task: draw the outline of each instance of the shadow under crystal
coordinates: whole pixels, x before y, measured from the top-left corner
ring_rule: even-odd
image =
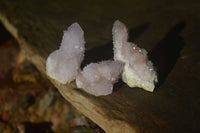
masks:
[[[153,48],[152,49],[148,54],[149,59],[152,61],[156,69],[158,76],[158,82],[156,86],[157,89],[165,80],[167,76],[173,68],[176,63],[177,59],[179,58],[179,54],[184,45],[184,43],[183,39],[180,35],[180,33],[183,29],[185,27],[185,23],[184,22],[180,22],[174,26],[158,44]]]

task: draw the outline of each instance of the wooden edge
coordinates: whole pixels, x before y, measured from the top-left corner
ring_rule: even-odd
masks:
[[[59,91],[65,99],[69,102],[78,110],[97,124],[103,129],[107,132],[112,133],[135,133],[139,132],[135,129],[125,121],[115,119],[111,119],[107,117],[102,108],[100,108],[94,103],[93,99],[90,99],[81,93],[76,93],[78,92],[72,88],[76,88],[76,86],[74,82],[71,83],[67,85],[63,85],[61,84],[57,81],[52,79],[47,76],[53,84],[57,87]],[[1,12],[0,15],[0,20],[5,27],[16,39],[20,45],[21,48],[23,53],[28,60],[34,64],[43,75],[46,75],[46,69],[45,71],[46,65],[46,60],[42,57],[40,56],[36,53],[34,51],[30,46],[28,42],[22,38],[20,36],[16,27],[10,23],[8,19]]]

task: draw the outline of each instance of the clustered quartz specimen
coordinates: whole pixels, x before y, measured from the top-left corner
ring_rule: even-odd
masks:
[[[81,63],[84,57],[85,46],[84,33],[79,24],[77,23],[73,23],[64,33],[60,48],[57,50],[51,53],[47,59],[46,70],[47,76],[48,74],[51,78],[55,79],[64,84],[68,83],[74,80],[76,77],[80,68]]]
[[[83,71],[80,70],[80,66],[84,56],[85,46],[84,33],[78,23],[73,23],[64,33],[60,48],[49,55],[47,59],[46,69],[47,75],[56,80],[64,84],[68,83],[76,79],[76,83],[78,88],[83,88],[87,92],[96,96],[107,95],[112,93],[113,89],[113,84],[118,81],[122,72],[122,80],[126,83],[131,87],[139,87],[143,88],[148,91],[153,92],[155,85],[153,84],[157,82],[157,75],[154,69],[152,62],[148,60],[147,54],[146,50],[140,48],[132,42],[128,42],[128,32],[126,26],[121,22],[117,20],[114,24],[112,29],[114,50],[114,60],[103,61],[98,63],[91,63],[84,67]]]
[[[76,83],[79,88],[82,88],[87,92],[96,96],[105,95],[111,94],[113,90],[113,84],[118,81],[120,75],[122,70],[123,65],[124,64],[118,61],[114,61],[108,60],[109,61],[104,61],[97,63],[90,63],[89,65],[85,66],[82,72],[80,72],[76,79]]]
[[[153,92],[153,91],[155,87],[154,83],[158,82],[157,81],[157,75],[154,69],[152,62],[148,60],[147,53],[145,49],[140,48],[132,42],[128,42],[128,32],[126,27],[123,23],[118,20],[114,22],[114,23],[112,31],[113,36],[114,54],[114,60],[120,61],[124,63],[124,68],[122,74],[122,80],[126,83],[131,87],[138,87],[143,88],[148,91]]]

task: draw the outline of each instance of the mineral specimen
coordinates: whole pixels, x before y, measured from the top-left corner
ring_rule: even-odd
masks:
[[[125,63],[122,74],[122,80],[128,84],[128,86],[133,87],[138,87],[143,88],[148,91],[153,92],[155,85],[154,85],[157,81],[157,74],[154,69],[152,62],[148,60],[147,53],[145,49],[140,48],[135,44],[131,42],[128,42],[128,32],[126,27],[123,23],[118,20],[114,22],[114,23],[112,31],[113,36],[114,54],[114,60],[121,61]]]
[[[85,48],[84,46],[85,42],[84,37],[84,33],[79,24],[77,23],[73,23],[64,33],[60,48],[51,53],[47,59],[46,70],[47,76],[48,74],[51,78],[55,79],[61,83],[65,84],[70,82],[75,79],[75,78],[77,75],[80,68],[81,63],[84,57],[84,52]]]
[[[123,65],[124,64],[118,61],[114,61],[108,60],[109,61],[104,61],[97,63],[91,63],[85,67],[84,68],[82,72],[80,72],[76,79],[76,83],[78,87],[78,88],[82,88],[87,92],[96,96],[107,95],[112,93],[113,89],[113,84],[118,81],[118,79],[120,76],[122,69]]]

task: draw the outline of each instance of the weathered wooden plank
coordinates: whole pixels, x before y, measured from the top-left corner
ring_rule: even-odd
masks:
[[[46,57],[54,50],[58,48],[62,37],[62,31],[75,21],[79,22],[85,32],[86,46],[87,50],[83,66],[92,61],[98,61],[112,58],[112,44],[111,31],[112,25],[115,19],[119,19],[126,24],[130,29],[130,40],[134,41],[149,51],[149,55],[158,68],[160,82],[154,93],[150,93],[138,88],[130,88],[121,82],[115,85],[115,90],[112,95],[97,97],[88,94],[79,89],[75,89],[76,87],[74,82],[67,85],[63,85],[54,80],[50,79],[55,86],[56,86],[63,96],[68,101],[84,114],[99,125],[107,132],[168,132],[196,132],[200,130],[200,87],[199,83],[200,77],[200,63],[199,34],[200,29],[199,24],[200,20],[198,4],[195,2],[188,3],[183,1],[179,2],[157,1],[159,0],[150,1],[146,0],[142,1],[137,0],[133,2],[125,1],[110,1],[104,2],[96,0],[92,2],[88,0],[82,1],[66,1],[62,0],[54,1],[44,1],[36,0],[32,1],[20,0],[16,1],[8,0],[0,0],[0,20],[8,30],[18,41],[27,58],[34,63],[41,72],[45,74]]]

